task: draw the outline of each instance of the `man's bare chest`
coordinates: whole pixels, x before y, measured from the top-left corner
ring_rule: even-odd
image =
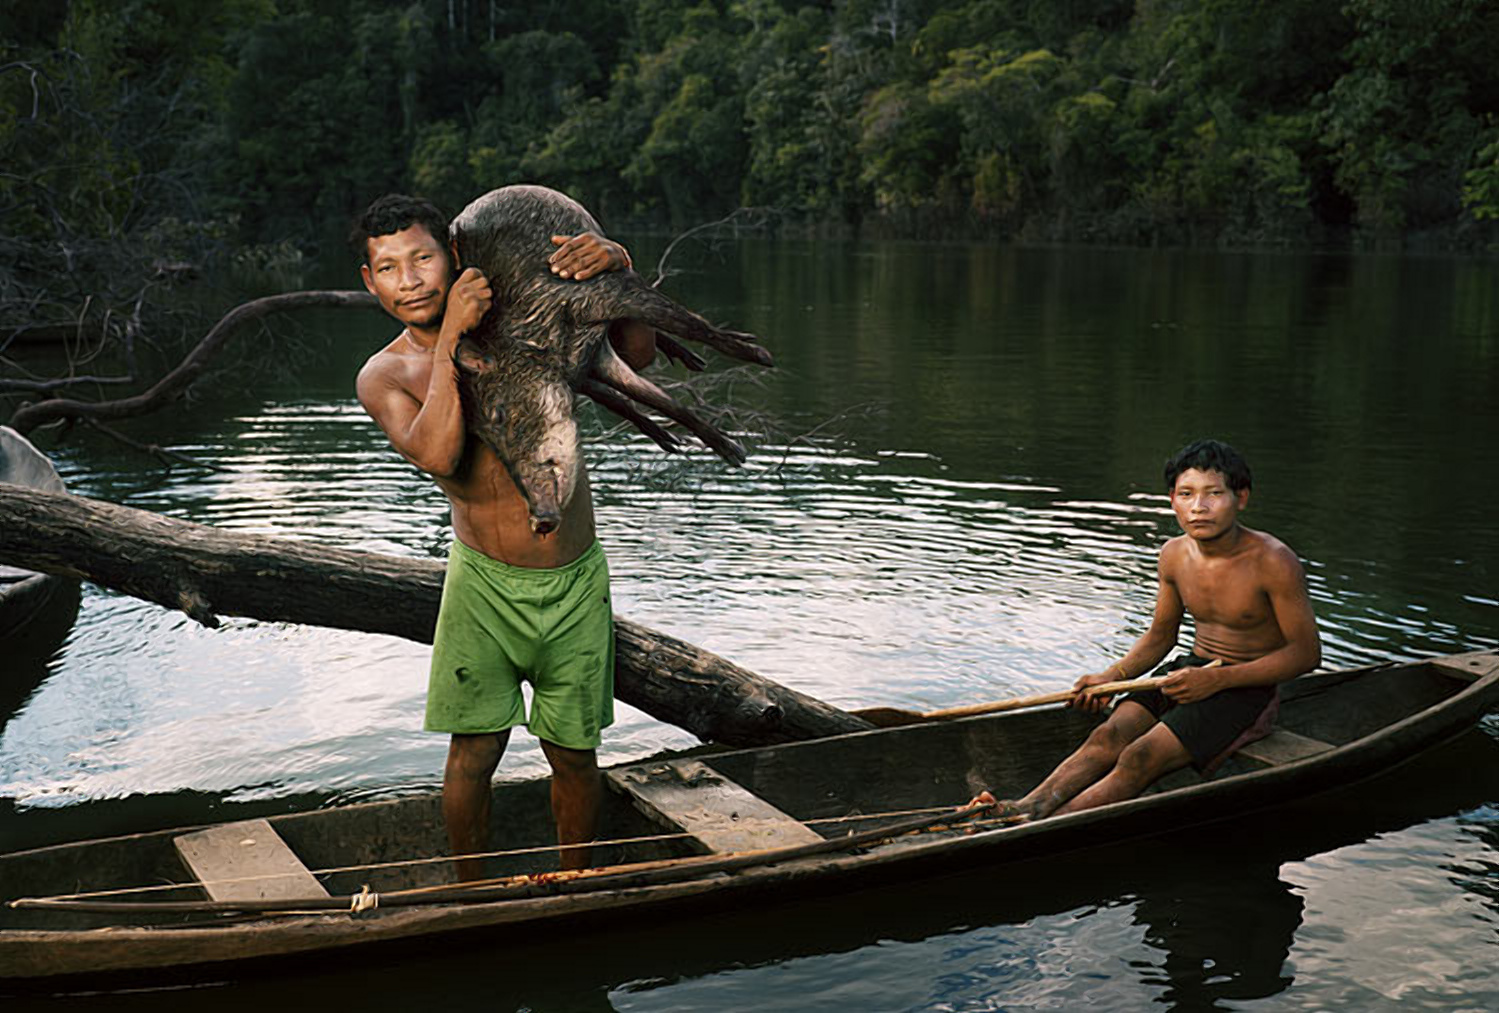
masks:
[[[1232,568],[1193,572],[1178,576],[1175,582],[1184,607],[1199,622],[1209,622],[1240,629],[1251,629],[1273,621],[1273,613],[1268,593],[1251,574]]]

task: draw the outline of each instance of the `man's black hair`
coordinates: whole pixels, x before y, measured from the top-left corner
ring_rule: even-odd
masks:
[[[376,199],[353,224],[349,237],[350,245],[358,263],[368,263],[367,239],[399,232],[417,223],[424,226],[446,252],[449,238],[448,216],[431,201],[401,194],[387,194]]]
[[[1166,461],[1164,472],[1166,490],[1171,493],[1178,477],[1187,470],[1216,471],[1223,475],[1231,491],[1235,493],[1253,488],[1250,467],[1240,453],[1228,444],[1212,439],[1204,439],[1193,442]]]

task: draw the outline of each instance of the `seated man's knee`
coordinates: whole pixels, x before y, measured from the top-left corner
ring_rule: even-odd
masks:
[[[1094,745],[1121,749],[1129,743],[1116,725],[1106,723],[1095,728],[1089,736],[1089,742]]]
[[[1086,741],[1086,745],[1091,749],[1102,751],[1117,756],[1139,737],[1140,731],[1134,728],[1131,723],[1119,720],[1116,714],[1108,720],[1094,728]]]
[[[1156,739],[1148,736],[1139,738],[1127,746],[1120,755],[1116,767],[1120,774],[1143,786],[1147,785],[1170,768],[1171,751]]]

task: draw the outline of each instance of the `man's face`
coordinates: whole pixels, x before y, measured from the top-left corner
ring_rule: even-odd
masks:
[[[367,239],[368,263],[361,267],[361,274],[367,289],[377,297],[385,310],[408,327],[433,328],[441,322],[452,274],[448,251],[423,225],[413,225],[397,232]]]
[[[1172,508],[1183,531],[1197,541],[1211,541],[1230,531],[1236,523],[1239,512],[1246,507],[1249,497],[1249,490],[1245,489],[1235,493],[1229,488],[1226,478],[1220,472],[1189,469],[1178,476],[1172,492]]]

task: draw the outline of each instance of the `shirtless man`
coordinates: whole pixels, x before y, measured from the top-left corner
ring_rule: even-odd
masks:
[[[1136,797],[1160,777],[1187,765],[1206,770],[1228,750],[1247,743],[1250,729],[1266,735],[1279,684],[1315,668],[1321,660],[1320,640],[1297,555],[1273,536],[1241,526],[1238,519],[1250,497],[1251,477],[1247,463],[1231,446],[1203,439],[1184,448],[1165,464],[1165,484],[1183,534],[1170,540],[1160,552],[1158,594],[1151,627],[1121,660],[1105,671],[1078,678],[1073,690],[1141,676],[1160,663],[1175,646],[1184,609],[1196,622],[1194,651],[1160,667],[1156,674],[1171,673],[1160,689],[1126,695],[1084,744],[1023,799],[998,803],[1001,814],[1037,819]],[[1094,712],[1108,705],[1106,696],[1076,697],[1071,705]],[[973,801],[995,802],[986,791]]]
[[[586,470],[582,473],[557,531],[533,533],[525,500],[494,452],[465,432],[453,355],[459,338],[478,324],[493,300],[488,281],[478,269],[457,264],[445,216],[427,201],[389,194],[370,205],[352,232],[365,286],[405,329],[361,368],[356,385],[360,402],[404,457],[434,478],[451,503],[454,535],[434,641],[425,728],[452,734],[443,784],[443,813],[453,854],[466,856],[487,850],[492,781],[513,726],[525,723],[538,737],[553,772],[551,803],[560,844],[592,840],[601,789],[595,754],[601,730],[613,721],[613,635],[607,567],[597,536]],[[553,239],[552,272],[578,281],[630,265],[624,247],[591,233]],[[655,331],[637,322],[617,322],[610,339],[625,362],[638,371],[654,359]],[[459,860],[458,878],[469,881],[483,876],[483,859]],[[563,848],[563,869],[587,865],[588,848]],[[533,684],[532,712],[527,716],[519,684],[524,678]]]

